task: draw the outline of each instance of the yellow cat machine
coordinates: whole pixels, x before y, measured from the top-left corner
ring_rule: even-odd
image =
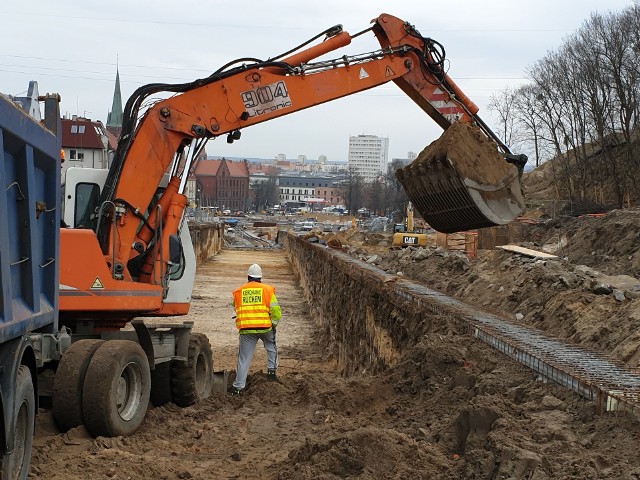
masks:
[[[427,235],[424,233],[415,231],[413,209],[411,202],[409,202],[407,207],[405,224],[394,224],[394,232],[391,249],[405,248],[409,246],[417,246],[426,247],[427,243]]]

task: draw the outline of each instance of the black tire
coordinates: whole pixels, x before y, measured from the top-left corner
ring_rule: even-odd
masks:
[[[1,460],[0,475],[3,480],[25,480],[29,473],[35,418],[35,397],[33,381],[28,366],[20,365],[16,376],[15,401],[15,409],[13,413],[15,420],[15,447],[13,453],[3,456]]]
[[[213,363],[211,346],[206,335],[198,333],[191,333],[189,343],[188,362],[172,361],[172,367],[171,382],[173,397],[173,401],[179,406],[184,407],[192,405],[210,396],[213,388]]]
[[[145,353],[140,345],[132,341],[124,340],[110,340],[101,345],[96,351],[88,367],[83,388],[83,409],[85,426],[93,436],[127,436],[133,434],[139,427],[143,421],[148,407],[151,385],[149,362]]]
[[[96,350],[103,344],[105,340],[93,339],[84,339],[73,343],[63,354],[55,374],[53,386],[52,411],[56,423],[61,431],[65,432],[84,423],[82,403],[83,387],[88,366]]]
[[[171,362],[164,362],[155,366],[155,369],[151,371],[151,385],[150,400],[154,407],[158,407],[174,401],[171,390]]]

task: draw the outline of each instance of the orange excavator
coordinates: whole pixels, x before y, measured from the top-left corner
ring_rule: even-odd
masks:
[[[202,379],[211,374],[211,353],[207,342],[175,329],[159,334],[157,326],[149,327],[133,317],[182,315],[188,312],[196,264],[184,220],[186,183],[191,167],[208,140],[223,136],[230,142],[240,139],[242,129],[393,81],[444,130],[459,122],[472,125],[502,153],[501,160],[511,171],[503,178],[478,181],[482,168],[469,183],[447,158],[445,164],[412,173],[420,182],[404,185],[410,198],[425,220],[438,230],[461,230],[509,222],[521,213],[519,174],[524,158],[512,154],[477,115],[478,109],[445,72],[444,50],[438,42],[422,35],[409,23],[383,13],[364,31],[351,35],[336,25],[296,48],[267,60],[243,58],[229,63],[207,77],[183,84],[151,84],[138,88],[126,104],[120,140],[109,172],[66,172],[64,226],[61,230],[60,324],[69,330],[74,341],[60,363],[66,377],[56,390],[82,389],[62,397],[56,418],[68,428],[85,419],[94,435],[130,434],[145,414],[149,369],[156,371],[165,362],[182,362],[184,367],[167,375],[182,378],[188,400],[204,397],[210,389]],[[346,45],[370,30],[380,43],[380,49],[357,55],[342,55],[330,60],[315,60]],[[109,392],[84,380],[85,376],[113,383]],[[145,101],[166,91],[173,96],[148,105]],[[75,406],[75,417],[70,418],[66,406],[70,400]],[[136,335],[120,330],[131,321]],[[127,339],[140,344],[144,356],[130,345]],[[172,335],[176,340],[167,347],[164,343]],[[141,365],[140,358],[147,359],[150,365]]]

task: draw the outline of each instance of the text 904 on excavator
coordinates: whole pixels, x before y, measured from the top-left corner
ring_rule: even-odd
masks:
[[[94,351],[109,359],[122,359],[128,369],[125,380],[148,379],[150,365],[140,365],[141,354],[112,341],[134,317],[156,317],[188,314],[196,266],[185,218],[187,179],[195,159],[209,140],[222,137],[232,144],[245,128],[394,81],[428,116],[445,130],[444,141],[427,148],[414,163],[397,174],[415,208],[429,225],[439,231],[456,231],[507,223],[515,219],[524,207],[519,178],[525,157],[513,155],[477,115],[478,109],[445,72],[444,50],[438,42],[422,35],[410,23],[383,13],[367,29],[350,36],[340,25],[330,28],[297,47],[265,61],[248,57],[232,61],[205,78],[182,84],[151,84],[138,88],[126,103],[120,140],[109,172],[67,170],[64,189],[66,227],[60,230],[60,323],[75,338],[109,340],[103,343],[86,343],[76,353],[76,364],[67,366],[69,371],[103,372],[92,368]],[[94,389],[79,396],[93,400],[93,417],[107,411],[92,431],[102,435],[127,434],[136,429],[147,405],[143,394],[133,399],[124,411],[105,404],[103,391]],[[152,369],[163,362],[181,360],[186,371],[198,374],[199,357],[190,358],[193,352],[206,352],[206,344],[177,342],[171,353],[159,354],[154,333],[138,321],[132,322]],[[329,60],[316,60],[321,56],[337,51],[371,30],[381,45],[377,50],[356,55],[339,55]],[[188,386],[187,398],[203,396],[192,388],[199,383],[195,378]],[[171,93],[170,98],[147,102],[161,93]],[[184,332],[173,330],[176,339],[185,338]],[[132,383],[131,392],[142,391]]]

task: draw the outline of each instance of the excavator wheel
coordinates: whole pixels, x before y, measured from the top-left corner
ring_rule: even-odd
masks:
[[[154,407],[158,407],[174,401],[171,389],[171,362],[164,362],[156,365],[154,370],[151,371],[151,385],[150,400]]]
[[[183,362],[173,361],[172,365],[171,380],[173,399],[176,404],[182,407],[192,405],[210,396],[213,388],[213,364],[211,347],[207,336],[199,333],[191,333],[189,343],[188,362]]]
[[[440,138],[423,150],[415,161],[395,173],[414,207],[431,227],[440,232],[450,233],[507,224],[516,219],[524,211],[525,205],[520,179],[521,172],[518,167],[506,161],[491,141],[472,125],[458,123],[448,128]]]

